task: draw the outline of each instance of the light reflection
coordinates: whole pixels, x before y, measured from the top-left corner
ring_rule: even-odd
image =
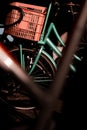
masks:
[[[6,58],[8,59],[4,60],[4,62],[8,67],[12,64],[12,60],[10,58]]]
[[[3,51],[1,47],[0,48],[0,64],[4,63],[6,65],[9,67],[11,66],[12,62],[12,61],[7,55],[6,56],[4,51]]]
[[[12,72],[20,79],[25,82],[26,80],[31,81],[29,79],[29,75],[22,69],[18,62],[14,59],[10,53],[7,53],[9,52],[5,49],[7,48],[4,48],[4,47],[1,43],[0,48],[0,67],[1,67]]]

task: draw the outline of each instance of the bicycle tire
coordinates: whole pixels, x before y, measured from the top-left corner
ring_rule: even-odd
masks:
[[[7,97],[5,96],[4,95],[4,100],[9,104],[19,110],[26,110],[35,109],[36,106],[35,105],[31,99],[30,100],[29,95],[20,84],[15,78],[14,76],[9,73],[7,73],[3,79],[7,80],[3,83],[5,83],[5,89],[1,90],[4,92],[8,91]],[[33,76],[34,82],[35,82],[40,85],[41,85],[42,88],[48,89],[53,81],[55,76],[55,72],[56,70],[55,68],[49,59],[43,54],[41,54],[41,56],[37,64],[35,69],[34,70],[31,75],[32,78]],[[25,55],[25,71],[28,72],[30,68],[30,67],[33,63],[33,61],[38,52],[36,50],[32,49],[22,48],[22,50]],[[12,53],[12,54],[16,60],[20,63],[20,53],[19,48],[15,48],[11,50],[10,49],[10,53]],[[32,57],[32,64],[30,64],[31,60]],[[47,78],[47,82],[46,80]],[[19,101],[18,99],[19,97]],[[3,74],[4,76],[4,73]],[[5,90],[6,89],[8,90]]]

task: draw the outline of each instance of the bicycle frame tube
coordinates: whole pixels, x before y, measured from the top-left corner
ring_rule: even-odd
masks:
[[[19,48],[20,52],[20,58],[21,66],[24,70],[25,68],[25,61],[24,54],[22,52],[22,44],[19,45],[20,50]]]
[[[54,24],[55,23],[50,23],[49,27],[47,31],[47,33],[44,39],[44,41],[48,38],[51,32],[52,31],[53,31],[56,37],[59,42],[60,45],[65,46],[65,45],[62,40],[59,34],[58,33],[58,32]]]
[[[45,21],[44,25],[41,36],[40,41],[43,41],[46,28],[49,16],[52,5],[52,3],[50,3],[48,9]]]

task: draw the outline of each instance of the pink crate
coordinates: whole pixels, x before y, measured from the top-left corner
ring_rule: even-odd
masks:
[[[5,33],[8,34],[21,38],[27,39],[28,40],[39,41],[43,27],[45,19],[47,8],[45,7],[39,6],[28,4],[16,2],[12,2],[14,3],[11,3],[11,5],[17,6],[21,8],[23,11],[24,15],[22,21],[18,24],[7,29],[5,29]],[[19,16],[19,12],[18,11],[13,9],[7,16],[6,20],[6,24],[12,23],[16,21],[17,20]]]

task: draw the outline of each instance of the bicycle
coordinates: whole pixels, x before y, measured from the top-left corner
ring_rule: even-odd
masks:
[[[52,6],[52,3],[50,3],[47,13],[46,12],[46,7],[42,15],[44,15],[44,25],[41,33],[40,40],[35,40],[31,49],[28,46],[28,45],[21,44],[17,45],[16,43],[16,48],[11,48],[10,53],[18,60],[21,65],[21,66],[27,73],[33,77],[34,82],[39,83],[43,88],[48,89],[53,81],[54,80],[57,68],[58,67],[55,61],[51,55],[45,50],[45,46],[48,45],[51,50],[55,52],[58,56],[60,58],[62,57],[62,53],[54,44],[49,37],[52,31],[54,32],[55,36],[59,42],[61,46],[65,47],[65,45],[62,41],[60,37],[54,24],[55,23],[50,23],[50,24],[47,30],[46,31],[47,24],[49,17]],[[23,97],[21,96],[23,94],[26,97],[28,94],[20,85],[18,81],[15,81],[15,80],[14,76],[13,76],[8,73],[5,76],[7,81],[5,85],[5,89],[7,88],[6,92],[3,88],[1,92],[1,93],[4,92],[4,93],[8,93],[7,96],[8,97],[10,96],[8,95],[13,95],[15,99],[16,99],[17,93],[19,94],[20,93],[21,95],[18,95],[18,97]],[[29,102],[30,100],[31,99],[27,98],[23,101],[22,99],[22,104],[20,107],[16,105],[18,105],[20,101],[18,102],[15,100],[14,100],[15,103],[13,103],[12,104],[13,100],[11,102],[11,98],[9,98],[9,102],[7,98],[7,101],[13,106],[17,106],[14,108],[19,109],[30,110],[30,103],[29,103],[25,102],[27,101]],[[12,36],[17,37],[23,37],[25,38],[26,36],[21,35],[21,32],[16,32],[15,35]],[[75,67],[71,64],[70,63],[70,68],[74,71],[75,71]],[[76,55],[73,56],[78,60],[82,60]],[[32,38],[34,41],[34,39],[31,35],[31,39],[27,39],[32,41]],[[35,106],[31,108],[32,109],[36,108],[35,107]],[[32,9],[29,8],[30,12]],[[35,46],[33,45],[38,44]],[[33,14],[34,13],[30,14],[33,15]],[[35,16],[37,15],[35,14],[34,14]],[[21,19],[21,22],[22,18],[21,16]],[[8,30],[7,33],[8,35]],[[27,46],[28,48],[25,47]],[[33,11],[35,11],[34,9]],[[46,14],[46,18],[45,16]],[[19,21],[19,25],[20,23]],[[32,45],[32,42],[31,43]],[[21,101],[21,98],[20,99]]]

